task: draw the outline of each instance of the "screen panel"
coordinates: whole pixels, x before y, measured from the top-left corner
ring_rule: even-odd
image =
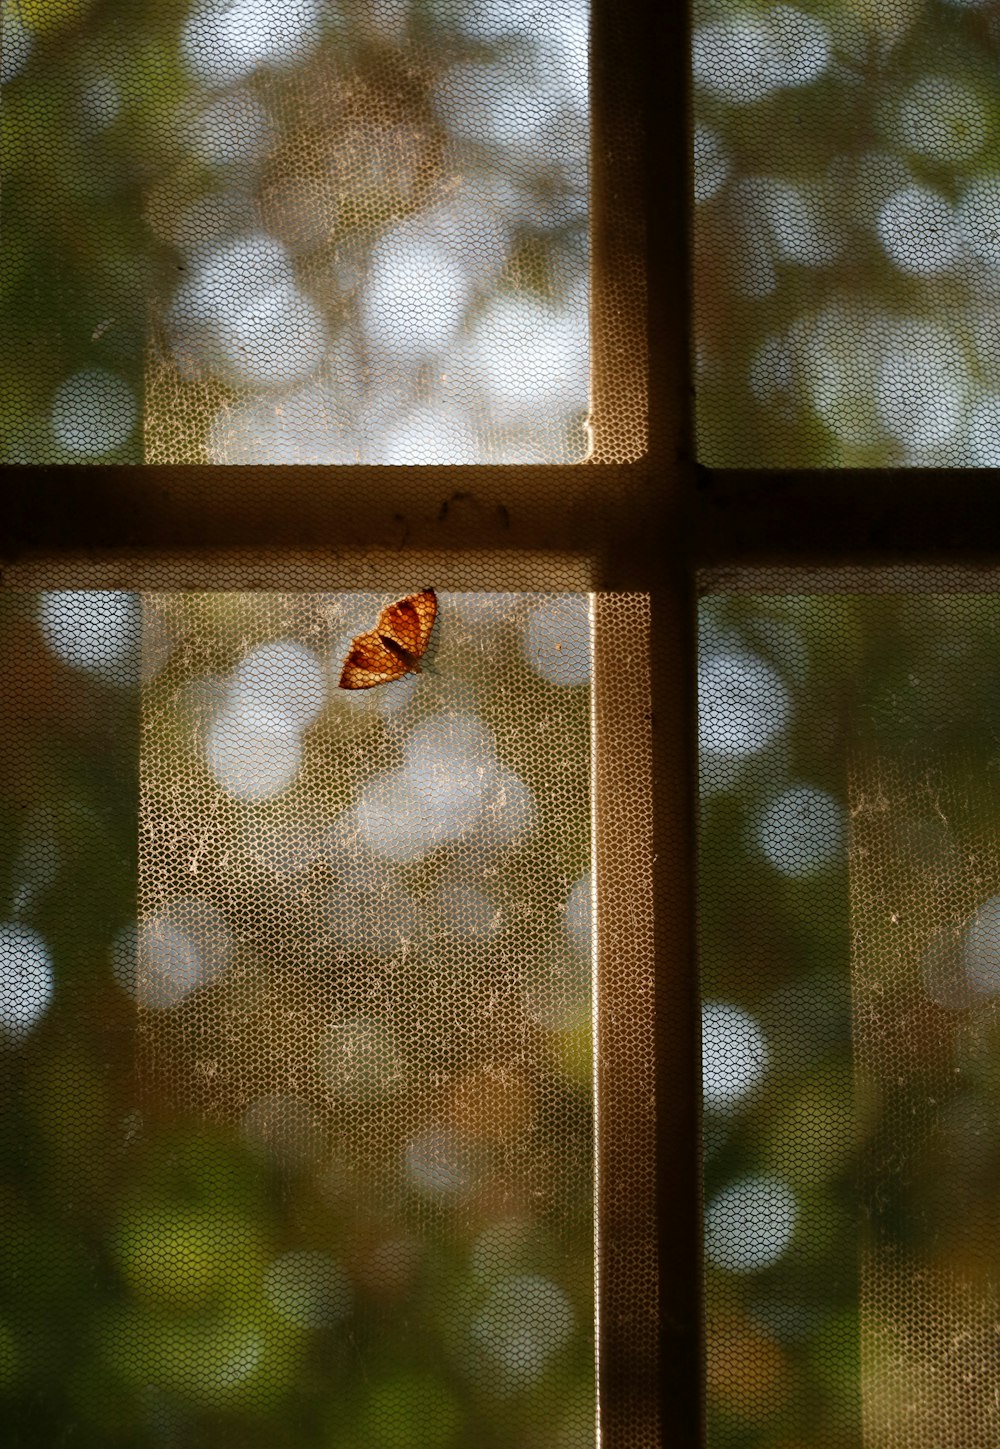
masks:
[[[63,590],[4,594],[4,651],[10,665],[4,773],[6,892],[3,956],[4,1183],[3,1317],[5,1419],[19,1444],[46,1443],[70,1431],[93,1443],[441,1444],[595,1444],[590,602],[586,593],[443,593],[420,672],[362,691],[336,690],[350,639],[369,631],[393,596],[373,591],[312,594]]]
[[[708,1441],[710,1445],[987,1444],[997,1436],[994,1384],[996,1143],[996,750],[998,701],[993,668],[1000,622],[996,577],[968,570],[762,570],[720,578],[702,602],[699,674],[702,820],[700,846]]]
[[[589,297],[589,5],[573,0],[554,9],[486,0],[363,0],[121,5],[6,0],[3,10],[0,275],[3,279],[3,461],[21,463],[137,462],[202,463],[551,463],[580,461],[591,453]],[[623,418],[610,456],[637,456],[634,417]]]
[[[886,0],[883,4],[853,3],[734,5],[698,0],[693,33],[696,345],[698,454],[704,463],[727,467],[994,466],[1000,458],[1000,361],[996,341],[998,174],[995,90],[996,16],[992,5],[964,0]]]

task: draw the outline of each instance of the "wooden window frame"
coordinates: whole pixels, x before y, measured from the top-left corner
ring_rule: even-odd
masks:
[[[615,1102],[604,1100],[600,1174],[610,1185],[598,1229],[601,1279],[600,1368],[604,1449],[646,1444],[634,1406],[651,1397],[659,1402],[660,1443],[696,1446],[703,1443],[698,986],[695,941],[696,738],[695,604],[699,571],[779,564],[830,565],[957,561],[995,565],[1000,525],[1000,489],[991,470],[714,470],[697,465],[693,443],[690,357],[689,18],[684,8],[655,0],[592,0],[593,276],[599,291],[603,269],[634,263],[645,275],[649,427],[647,452],[636,462],[527,467],[242,467],[96,466],[0,468],[0,564],[75,555],[139,557],[166,552],[357,550],[575,553],[589,560],[595,590],[649,595],[652,763],[653,907],[656,966],[656,1214],[658,1249],[650,1270],[658,1300],[658,1355],[649,1356],[644,1330],[614,1301],[614,1264],[630,1248],[627,1192],[628,1143],[615,1147]],[[602,376],[600,347],[596,348],[596,408],[614,408],[614,365]]]

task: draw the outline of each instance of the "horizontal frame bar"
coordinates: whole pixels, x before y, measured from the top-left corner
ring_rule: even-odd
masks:
[[[1000,540],[1000,469],[815,470],[715,470],[697,468],[693,480],[693,492],[686,508],[689,558],[695,568],[793,563],[860,564],[904,560],[942,561],[960,556],[965,563],[995,561]]]

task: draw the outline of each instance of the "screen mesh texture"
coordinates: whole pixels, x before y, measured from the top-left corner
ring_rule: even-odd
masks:
[[[867,574],[861,568],[818,575],[775,570],[733,576],[702,602],[699,670],[702,819],[700,857],[708,1425],[712,1446],[985,1445],[996,1442],[997,999],[997,653],[1000,607],[992,576],[903,568]]]
[[[453,1449],[473,1443],[576,1449],[596,1444],[595,1332],[591,599],[584,593],[443,593],[421,672],[362,692],[336,688],[350,639],[371,629],[391,594],[50,589],[4,593],[0,647],[7,678],[1,791],[4,902],[0,938],[0,1069],[3,1075],[0,1384],[7,1443],[321,1445],[337,1449]]]
[[[552,8],[530,0],[189,0],[124,6],[119,0],[2,0],[1,269],[0,458],[11,463],[553,463],[579,461],[590,454],[588,2],[570,0]],[[612,455],[633,456],[637,439],[617,438]]]
[[[704,463],[721,466],[994,466],[1000,459],[1000,351],[996,340],[1000,269],[996,9],[980,0],[827,0],[823,3],[740,5],[697,0],[693,35],[696,342],[698,451]]]

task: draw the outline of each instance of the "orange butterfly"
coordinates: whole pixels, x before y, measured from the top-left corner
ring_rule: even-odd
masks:
[[[408,673],[421,673],[420,661],[427,647],[437,613],[437,601],[434,589],[428,588],[389,605],[380,612],[375,630],[357,636],[350,645],[338,685],[345,689],[364,689],[399,678]]]

